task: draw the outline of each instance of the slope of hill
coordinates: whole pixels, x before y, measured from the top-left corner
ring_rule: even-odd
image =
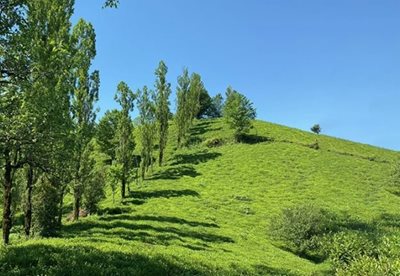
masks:
[[[228,275],[312,275],[329,274],[330,266],[328,260],[320,263],[296,255],[278,246],[269,235],[268,227],[273,221],[274,216],[284,208],[307,202],[311,202],[351,221],[348,228],[355,227],[368,231],[369,226],[379,223],[389,233],[400,234],[399,195],[391,190],[388,181],[393,162],[400,155],[396,152],[325,136],[319,136],[299,130],[264,122],[257,121],[246,143],[237,144],[230,142],[231,133],[221,120],[201,120],[192,128],[192,137],[188,149],[174,151],[174,133],[172,129],[167,156],[168,161],[165,167],[155,168],[153,174],[143,184],[130,183],[130,197],[113,205],[110,193],[102,205],[102,214],[84,218],[75,223],[65,222],[60,238],[22,241],[15,232],[12,236],[13,245],[1,250],[0,272],[12,275],[44,274],[49,275],[205,275],[209,274]],[[215,138],[224,141],[223,145],[208,148],[205,144]],[[312,146],[318,138],[318,151]]]

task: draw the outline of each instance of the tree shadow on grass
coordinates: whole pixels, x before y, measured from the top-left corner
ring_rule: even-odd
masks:
[[[117,215],[115,216],[101,217],[100,220],[105,221],[125,220],[134,221],[147,221],[162,222],[173,223],[190,226],[193,227],[202,227],[219,228],[218,224],[212,223],[194,221],[190,221],[183,219],[175,217],[161,216],[139,215]]]
[[[167,198],[180,197],[187,196],[198,197],[201,195],[197,192],[189,189],[177,190],[168,189],[168,190],[143,191],[133,191],[129,194],[132,198],[141,200],[145,200],[153,198]]]
[[[400,215],[398,214],[383,213],[377,220],[378,223],[384,226],[391,227],[396,227],[394,228],[400,227]]]
[[[250,144],[255,144],[269,142],[274,142],[274,139],[270,137],[263,136],[252,134],[244,134],[240,136],[239,139],[241,143]]]
[[[145,224],[139,224],[118,220],[109,222],[89,220],[83,220],[85,221],[80,221],[67,225],[63,227],[63,237],[74,238],[81,237],[86,235],[90,237],[98,235],[116,237],[128,240],[139,240],[146,242],[143,236],[148,239],[149,235],[155,236],[162,235],[161,238],[157,238],[154,240],[158,243],[165,244],[166,239],[165,238],[167,235],[169,240],[175,239],[184,242],[186,241],[182,239],[189,239],[199,241],[205,243],[232,243],[235,241],[229,237],[224,236],[212,233],[195,231],[187,229],[181,229],[173,227],[162,227]]]
[[[218,269],[206,267],[203,265],[196,267],[189,263],[185,263],[178,259],[170,260],[160,256],[148,256],[136,254],[131,254],[115,251],[103,251],[91,246],[74,245],[70,246],[65,245],[61,247],[44,244],[31,244],[19,246],[8,247],[1,256],[0,274],[3,275],[209,275],[210,273],[223,274],[229,273]]]
[[[158,172],[146,180],[159,180],[163,179],[168,180],[174,180],[179,179],[184,176],[189,176],[193,178],[202,175],[196,171],[192,166],[180,166],[178,167],[172,167],[162,171]]]
[[[223,154],[216,152],[210,152],[204,151],[206,152],[201,152],[190,154],[178,154],[174,156],[175,161],[170,165],[190,164],[195,164],[204,163],[210,160],[213,160],[221,156]]]

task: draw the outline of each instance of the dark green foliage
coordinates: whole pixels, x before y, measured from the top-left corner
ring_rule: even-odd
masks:
[[[333,226],[332,219],[327,212],[313,205],[302,205],[283,209],[281,215],[271,220],[270,225],[270,232],[272,237],[284,243],[287,247],[300,255],[316,249],[317,238],[329,232]]]
[[[58,204],[60,195],[59,191],[57,186],[52,183],[43,175],[38,181],[33,197],[33,233],[40,236],[47,237],[56,236],[60,230],[60,226],[58,222],[59,208]]]
[[[210,148],[217,147],[219,147],[223,145],[224,144],[224,140],[220,138],[211,138],[204,141],[204,145],[205,145]]]
[[[199,101],[199,105],[200,105],[198,113],[196,117],[198,119],[209,117],[210,110],[212,109],[212,99],[208,93],[207,90],[203,89],[200,94]]]
[[[207,111],[207,116],[210,118],[219,118],[223,116],[223,108],[224,104],[222,95],[219,93],[211,99],[211,104],[208,110]]]
[[[252,120],[254,120],[256,116],[256,112],[254,108],[252,103],[243,95],[229,87],[228,88],[226,94],[226,100],[223,111],[224,117],[231,129],[233,129],[234,133],[235,140],[239,142],[242,136],[250,131],[252,124]]]
[[[101,151],[109,156],[110,159],[108,160],[109,164],[116,159],[116,152],[118,145],[116,134],[118,129],[118,125],[120,113],[118,110],[115,109],[110,111],[106,111],[106,112],[99,122],[96,129],[96,139]]]
[[[316,134],[318,135],[321,131],[321,128],[319,124],[316,124],[312,126],[310,130]]]

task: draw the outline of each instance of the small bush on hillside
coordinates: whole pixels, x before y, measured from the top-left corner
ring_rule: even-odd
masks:
[[[313,251],[318,248],[317,238],[329,232],[333,225],[332,220],[332,216],[322,209],[312,205],[302,205],[288,208],[287,208],[282,211],[281,215],[275,218],[271,221],[270,232],[274,238],[282,242],[293,251],[299,254],[304,254],[309,251]]]
[[[207,139],[204,143],[204,145],[210,148],[217,147],[219,147],[223,145],[224,144],[224,140],[220,138],[209,138],[211,139]]]

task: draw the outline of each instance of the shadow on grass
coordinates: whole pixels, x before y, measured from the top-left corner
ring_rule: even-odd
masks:
[[[97,214],[102,215],[118,215],[126,213],[128,213],[132,210],[130,208],[126,207],[106,207],[108,208],[103,208],[98,210]]]
[[[202,175],[196,171],[192,166],[182,166],[178,167],[172,167],[162,171],[158,172],[146,180],[152,181],[150,180],[159,180],[163,179],[168,180],[174,180],[179,179],[184,176],[189,176],[193,178]]]
[[[216,152],[197,152],[199,153],[187,154],[178,154],[174,156],[175,161],[170,165],[190,164],[195,164],[204,163],[210,160],[213,160],[221,156],[223,154]]]
[[[274,275],[279,276],[277,275],[293,276],[298,274],[293,273],[289,270],[281,268],[275,268],[264,265],[256,265],[252,267],[254,267],[255,273],[257,275]]]
[[[103,251],[91,246],[57,246],[42,244],[31,244],[27,245],[8,247],[1,256],[0,274],[3,275],[193,275],[228,274],[228,272],[200,265],[196,267],[192,264],[184,263],[180,260],[176,259],[172,260],[159,256],[148,256],[136,254],[131,254],[113,251]]]
[[[378,219],[378,223],[379,223],[384,226],[391,227],[396,227],[394,228],[400,227],[400,214],[396,214],[384,213]]]
[[[183,225],[187,225],[193,227],[204,227],[219,228],[218,224],[212,223],[194,221],[190,221],[183,219],[175,217],[160,216],[140,215],[115,215],[117,216],[101,217],[100,220],[105,221],[125,220],[134,221],[150,221],[161,222],[174,223]]]
[[[251,134],[244,134],[240,136],[239,139],[241,143],[250,144],[255,144],[269,142],[274,142],[274,139],[269,137],[257,135]]]
[[[187,196],[198,197],[201,195],[197,192],[189,189],[177,190],[167,189],[169,190],[142,191],[131,191],[130,196],[134,199],[145,200],[153,198],[167,198],[180,197]]]
[[[139,240],[145,243],[150,237],[154,237],[152,243],[161,244],[169,244],[165,241],[172,240],[178,240],[182,242],[186,242],[184,238],[195,240],[208,243],[231,243],[235,242],[231,238],[211,233],[201,232],[190,230],[180,229],[173,227],[162,227],[144,224],[137,224],[119,220],[108,222],[100,221],[86,220],[63,226],[63,237],[74,238],[85,236],[93,237],[99,234],[103,236],[118,237],[127,240]]]

